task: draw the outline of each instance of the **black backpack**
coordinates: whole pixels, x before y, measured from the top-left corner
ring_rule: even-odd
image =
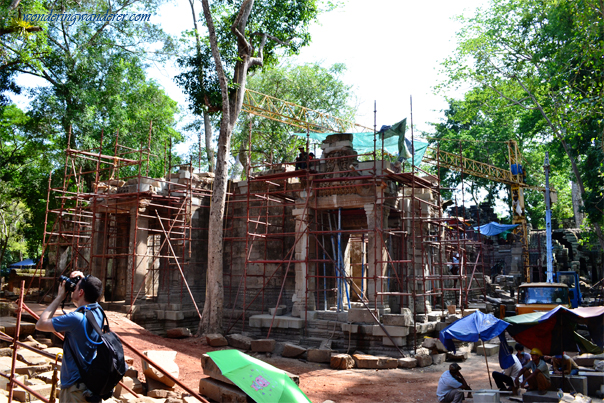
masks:
[[[103,316],[103,331],[99,326],[94,316],[90,310],[86,310],[85,314],[88,322],[101,338],[102,343],[98,345],[96,357],[94,358],[87,371],[83,370],[79,361],[69,343],[67,344],[78,367],[80,375],[80,381],[84,383],[88,389],[85,393],[87,402],[98,402],[110,398],[116,385],[120,382],[128,368],[125,362],[122,344],[117,335],[110,331],[108,320],[103,310],[101,309]]]

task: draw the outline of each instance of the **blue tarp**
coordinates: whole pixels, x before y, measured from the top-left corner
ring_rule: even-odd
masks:
[[[492,222],[478,227],[474,227],[474,229],[479,231],[482,235],[489,236],[493,236],[515,228],[519,225],[517,224],[508,225],[504,224],[500,224],[495,222]]]
[[[470,342],[475,342],[479,340],[484,341],[499,337],[502,348],[500,348],[499,358],[500,364],[503,369],[507,368],[513,364],[512,351],[504,347],[508,345],[504,335],[505,330],[509,325],[509,323],[496,318],[491,314],[485,314],[480,311],[475,311],[474,313],[453,323],[439,333],[439,339],[447,349],[455,352],[455,346],[452,339]]]
[[[34,266],[38,263],[37,262],[31,259],[27,259],[20,262],[14,263],[8,266],[8,268],[17,268],[29,266]]]

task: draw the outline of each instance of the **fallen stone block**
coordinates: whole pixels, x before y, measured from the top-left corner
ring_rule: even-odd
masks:
[[[523,402],[534,403],[546,403],[550,402],[555,403],[559,403],[560,399],[557,396],[557,392],[551,391],[547,391],[547,394],[541,395],[536,391],[526,391],[522,396]]]
[[[48,345],[41,342],[35,339],[34,339],[32,335],[29,335],[24,342],[24,344],[25,344],[38,349],[45,349],[49,346]]]
[[[12,357],[12,355],[13,349],[9,347],[4,347],[6,348],[0,348],[0,357]]]
[[[600,390],[602,384],[604,386],[604,372],[588,372],[580,371],[578,375],[587,377],[587,387],[588,391],[587,395],[591,396],[595,396],[596,392]]]
[[[176,351],[159,351],[147,350],[142,353],[159,365],[160,363],[163,370],[172,376],[177,379],[179,375],[179,368],[175,361],[177,353]],[[142,358],[142,366],[145,376],[156,380],[170,387],[174,386],[175,382],[169,378],[157,369],[152,366]]]
[[[586,396],[588,395],[588,384],[587,377],[583,376],[575,375],[564,375],[564,388],[563,385],[563,380],[562,375],[556,374],[551,374],[550,378],[552,389],[556,390],[561,389],[566,390],[570,389],[582,394]]]
[[[277,308],[269,308],[269,314],[272,316],[282,316],[285,312],[285,308],[281,307]]]
[[[156,398],[164,398],[170,395],[167,392],[174,393],[174,387],[169,387],[163,383],[156,380],[152,378],[148,378],[146,383],[146,387],[147,395],[151,394],[152,395],[158,395],[156,396],[149,396]],[[157,390],[159,392],[152,393]],[[165,391],[165,393],[160,391]],[[161,396],[166,395],[163,397]]]
[[[401,368],[408,369],[415,368],[417,365],[417,361],[415,358],[411,357],[406,357],[404,358],[399,358],[398,361],[398,367]]]
[[[274,348],[275,348],[276,342],[274,339],[263,339],[259,340],[252,340],[251,343],[251,350],[254,352],[264,352],[269,353],[273,352]]]
[[[589,354],[583,354],[573,357],[573,359],[579,366],[592,367],[594,366],[594,363],[596,359],[600,360],[604,359],[604,354],[596,354],[598,355],[591,354],[587,353]]]
[[[8,388],[9,379],[4,377],[0,376],[0,389],[3,390],[7,390]],[[16,380],[22,383],[25,383],[26,376],[20,375],[15,377]]]
[[[457,351],[454,353],[450,352],[446,353],[446,360],[448,361],[457,362],[461,362],[465,361],[468,357],[469,353],[466,351]]]
[[[499,350],[499,345],[497,344],[478,344],[476,348],[476,355],[492,356],[498,354]]]
[[[192,335],[191,331],[187,328],[181,328],[183,327],[179,328],[175,328],[167,330],[166,336],[167,338],[178,339],[191,337]]]
[[[425,367],[433,364],[432,356],[428,355],[416,355],[415,358],[417,361],[417,366],[420,367]]]
[[[127,376],[133,378],[138,378],[138,370],[136,370],[133,366],[129,366],[124,376]]]
[[[10,373],[12,366],[12,357],[0,357],[0,372],[6,373]],[[28,370],[30,367],[26,364],[20,361],[16,361],[15,366],[15,372],[22,375],[30,375]],[[43,370],[39,372],[44,372]]]
[[[129,393],[122,385],[118,383],[115,388],[114,391],[113,396],[117,398],[119,398]],[[134,385],[134,381],[133,378],[127,377],[123,377],[121,381],[125,386],[131,389],[133,389]]]
[[[0,326],[4,327],[4,332],[11,337],[15,335],[15,331],[17,323],[16,322],[16,317],[9,316],[0,317]],[[20,330],[19,332],[20,336],[32,335],[35,331],[35,323],[31,323],[20,321]]]
[[[247,403],[247,394],[237,387],[233,385],[228,384],[209,378],[201,378],[199,384],[199,393],[201,395],[218,402],[241,403]]]
[[[223,376],[221,371],[208,354],[201,354],[201,364],[204,374],[216,380],[229,384],[234,385],[229,379]]]
[[[354,354],[353,357],[357,367],[361,369],[390,369],[398,367],[398,359],[391,357],[383,357],[368,355],[358,354]]]
[[[282,356],[288,358],[296,358],[300,356],[306,352],[306,348],[290,343],[285,343],[284,346],[283,353],[282,351]]]
[[[446,354],[444,353],[440,353],[442,354],[434,354],[430,357],[432,357],[432,362],[434,365],[438,365],[444,363],[446,358]]]
[[[331,356],[330,367],[334,369],[343,370],[350,369],[354,367],[355,363],[353,359],[350,355],[346,354],[336,354]]]
[[[13,399],[23,402],[28,402],[32,399],[36,399],[37,398],[24,389],[18,387],[13,390]],[[48,384],[42,385],[33,385],[28,387],[35,392],[48,399],[50,396],[52,385]]]
[[[326,363],[330,363],[331,361],[331,356],[332,350],[324,349],[309,349],[307,352],[307,359],[309,362]]]
[[[207,334],[206,337],[207,344],[213,347],[217,347],[228,346],[228,342],[226,338],[223,335],[219,334]]]
[[[421,346],[430,350],[434,353],[444,353],[448,352],[448,351],[440,340],[436,338],[432,338],[426,337],[428,338],[425,338]]]
[[[55,357],[59,354],[61,354],[63,353],[63,349],[59,347],[50,347],[44,350],[47,353],[54,355]]]
[[[251,343],[252,339],[250,337],[244,336],[240,334],[231,334],[226,336],[229,346],[230,346],[237,349],[244,350],[250,350],[251,348]]]
[[[127,365],[130,366],[134,365],[134,358],[133,358],[129,356],[124,356],[124,360]]]
[[[17,359],[23,362],[28,365],[41,365],[48,364],[50,360],[39,354],[29,350],[23,349],[19,349],[17,352]]]

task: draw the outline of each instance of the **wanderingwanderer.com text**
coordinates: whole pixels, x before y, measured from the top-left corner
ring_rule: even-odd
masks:
[[[100,13],[96,14],[78,13],[54,13],[51,9],[50,13],[42,14],[25,14],[22,20],[29,22],[37,22],[41,21],[46,22],[68,22],[70,26],[79,21],[94,22],[132,21],[137,22],[149,22],[152,14],[142,14],[111,13],[108,9],[104,14]]]

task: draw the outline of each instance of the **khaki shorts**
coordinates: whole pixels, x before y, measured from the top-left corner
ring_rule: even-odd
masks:
[[[72,385],[66,389],[61,389],[59,397],[59,403],[87,403],[86,399],[83,392],[88,388],[82,383],[77,383]]]

